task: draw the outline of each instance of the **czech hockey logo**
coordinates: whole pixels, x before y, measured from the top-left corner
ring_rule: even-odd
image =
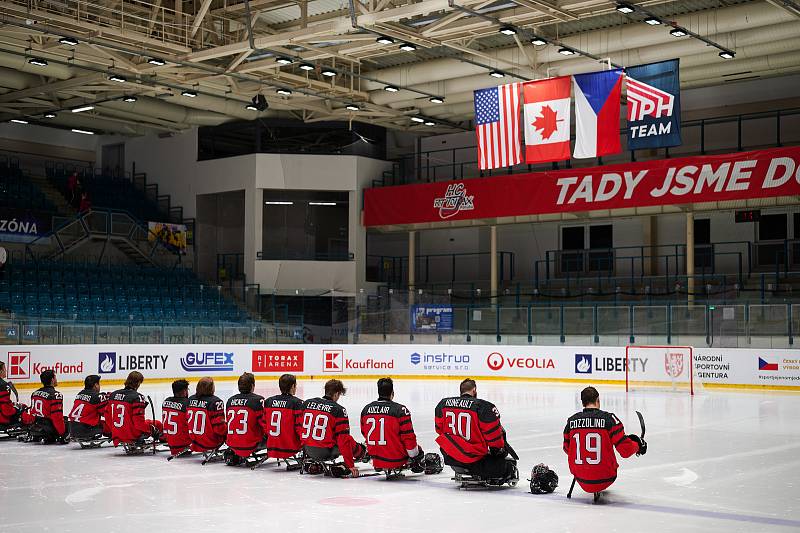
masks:
[[[343,372],[343,367],[344,359],[342,350],[325,350],[323,353],[323,372]]]
[[[8,377],[11,379],[30,379],[31,376],[30,371],[30,365],[31,359],[30,352],[8,352],[8,364],[9,370]]]
[[[448,185],[444,198],[434,198],[433,208],[439,208],[439,218],[446,219],[453,217],[461,211],[469,211],[474,209],[474,195],[467,195],[466,186],[462,183]]]
[[[116,356],[117,356],[116,352],[103,352],[99,353],[98,364],[98,370],[100,374],[115,373],[117,365]]]
[[[684,355],[681,353],[668,353],[665,354],[665,369],[668,376],[672,378],[676,378],[682,375],[684,367]]]

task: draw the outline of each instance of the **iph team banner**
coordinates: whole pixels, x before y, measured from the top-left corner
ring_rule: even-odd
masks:
[[[661,62],[626,68],[628,150],[648,149],[677,146],[681,144],[680,120],[681,116],[679,72],[679,60],[675,59]]]
[[[698,203],[800,195],[800,146],[720,155],[690,157],[585,168],[499,176],[469,180],[374,188],[365,190],[364,226],[375,226],[508,217],[567,212],[580,212],[662,205]]]

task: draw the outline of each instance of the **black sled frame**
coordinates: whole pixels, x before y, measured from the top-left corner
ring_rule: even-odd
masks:
[[[459,484],[459,489],[469,490],[471,489],[500,488],[507,484],[510,487],[514,487],[518,484],[519,476],[517,468],[515,464],[513,474],[511,478],[483,478],[479,476],[471,474],[468,470],[462,467],[451,466],[454,472],[454,476],[452,480]]]

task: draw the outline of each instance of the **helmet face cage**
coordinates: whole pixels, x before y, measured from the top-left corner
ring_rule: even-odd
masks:
[[[441,473],[443,469],[442,461],[439,455],[435,453],[426,453],[423,459],[424,467],[425,474],[429,474],[428,475]]]
[[[558,478],[557,474],[544,464],[540,463],[533,468],[530,481],[530,491],[534,494],[545,494],[554,492],[558,485]]]

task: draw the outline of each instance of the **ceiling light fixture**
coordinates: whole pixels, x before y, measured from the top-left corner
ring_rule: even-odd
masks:
[[[414,122],[420,123],[424,123],[425,121],[426,120],[421,117],[415,116],[412,116],[411,119]]]
[[[559,54],[567,56],[575,55],[576,53],[575,51],[571,49],[566,47],[563,47],[558,50]]]
[[[181,95],[186,97],[193,98],[197,97],[197,93],[193,91],[187,90],[183,90],[181,93]]]
[[[33,57],[28,60],[28,63],[37,66],[39,66],[43,67],[48,65],[48,63],[46,59],[37,57]]]
[[[280,88],[278,88],[275,93],[286,96],[290,96],[292,93],[292,91],[288,89]]]
[[[688,34],[684,29],[680,28],[675,28],[670,31],[671,36],[680,37],[687,36]]]
[[[289,58],[284,56],[281,56],[276,58],[276,63],[283,65],[288,65],[293,63],[292,59]]]
[[[502,78],[506,75],[501,71],[497,70],[492,70],[494,71],[490,71],[489,74],[491,77],[498,78]]]
[[[292,205],[295,204],[291,201],[265,201],[265,205]]]
[[[381,44],[388,45],[392,44],[396,41],[390,37],[381,35],[376,40],[376,42]]]
[[[516,35],[517,31],[514,27],[510,26],[503,26],[498,30],[501,34],[509,36]]]
[[[629,14],[634,12],[636,10],[635,9],[631,4],[621,2],[616,5],[615,9],[619,12],[623,14]]]
[[[83,134],[88,135],[94,135],[95,133],[91,131],[79,129],[72,129],[71,131],[75,133]]]
[[[94,105],[85,105],[87,106],[78,107],[71,110],[72,113],[78,113],[88,111],[94,109]]]
[[[128,95],[126,96],[125,96],[121,99],[125,102],[132,103],[137,101],[137,97],[132,95]]]
[[[414,51],[418,48],[413,44],[409,43],[404,43],[400,45],[400,49],[409,52]]]
[[[434,96],[428,99],[432,103],[440,104],[444,103],[444,97]]]
[[[662,24],[661,20],[655,17],[648,17],[643,21],[647,24],[653,26]]]
[[[321,71],[321,75],[328,77],[333,77],[337,75],[337,71],[327,68]]]
[[[346,107],[347,110],[354,111],[359,111],[360,109],[361,108],[357,105],[353,104],[348,104]]]
[[[20,124],[26,124],[30,123],[26,120],[22,119],[11,119],[10,122]]]
[[[384,87],[384,89],[385,91],[395,93],[399,91],[399,88],[395,86],[391,85],[388,85]]]
[[[148,61],[149,64],[157,66],[163,66],[167,63],[163,59],[151,57]]]
[[[313,71],[315,68],[313,64],[307,63],[301,63],[298,67],[302,70],[309,71]]]
[[[124,76],[116,75],[117,74],[112,74],[107,78],[111,81],[122,83],[126,82],[127,80]]]
[[[338,204],[335,202],[308,202],[309,205],[314,206],[335,206]]]
[[[43,114],[44,118],[52,119],[50,118],[56,118],[56,114],[54,113],[49,113],[51,112],[47,113]]]
[[[733,59],[735,56],[735,52],[727,50],[723,50],[723,51],[719,53],[719,57],[720,57],[724,59]]]
[[[425,126],[434,126],[435,124],[435,122],[431,121],[427,121],[423,124],[425,124]]]
[[[62,37],[59,41],[60,44],[72,46],[76,46],[80,43],[77,39],[70,37]]]
[[[546,40],[540,37],[536,36],[535,36],[531,39],[530,43],[536,46],[542,46],[547,44]]]
[[[258,111],[258,109],[255,105],[251,104],[247,104],[245,107],[245,109],[252,111]]]

